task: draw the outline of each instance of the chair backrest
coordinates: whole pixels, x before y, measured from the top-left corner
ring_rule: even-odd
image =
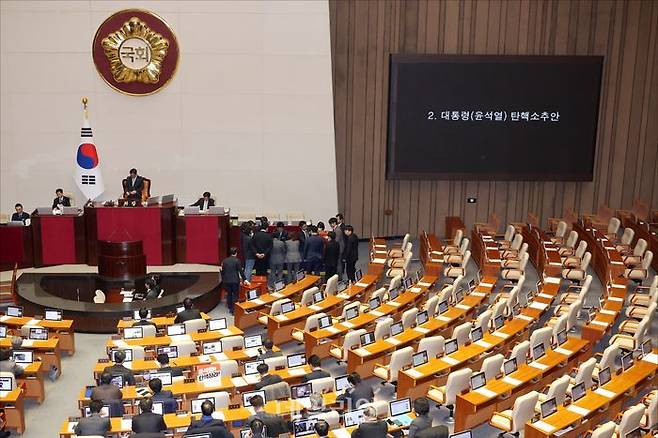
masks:
[[[613,438],[617,424],[613,421],[609,421],[601,425],[592,431],[590,438]]]
[[[402,276],[400,275],[393,277],[390,282],[388,289],[388,292],[400,286],[400,285],[402,281]]]
[[[470,260],[471,256],[471,252],[470,250],[466,250],[464,254],[463,259],[461,265],[461,267],[465,270]]]
[[[131,347],[133,361],[138,360],[143,360],[145,357],[145,347],[143,346],[138,346],[136,345]]]
[[[455,327],[453,331],[453,338],[457,340],[458,346],[463,346],[469,341],[469,337],[472,326],[470,322],[465,322]]]
[[[618,218],[614,217],[612,217],[609,222],[606,234],[610,235],[615,234],[617,233],[620,227],[621,222]]]
[[[276,400],[289,399],[291,395],[290,388],[289,384],[284,381],[269,385],[262,388],[265,392],[265,399],[269,401]]]
[[[408,243],[410,238],[410,234],[408,233],[407,232],[404,236],[401,246],[401,248],[404,250],[406,248],[407,244]]]
[[[527,339],[515,345],[510,353],[509,358],[515,358],[517,363],[517,364],[521,364],[525,362],[527,356],[530,348],[530,343]]]
[[[537,391],[531,391],[531,392],[517,398],[514,403],[512,411],[512,419],[511,424],[512,428],[511,433],[514,433],[522,431],[529,420],[535,416],[535,406],[538,400],[539,395]]]
[[[196,343],[191,340],[187,341],[175,341],[170,344],[177,347],[178,357],[189,357],[193,353],[197,353]]]
[[[658,424],[658,393],[655,393],[653,397],[651,398],[647,407],[647,426],[653,428]]]
[[[581,264],[580,269],[584,271],[587,271],[587,269],[591,260],[591,253],[586,251],[581,261]]]
[[[151,181],[149,178],[143,177],[143,186],[141,195],[142,199],[142,201],[145,201],[152,196],[150,191],[151,185]]]
[[[333,377],[326,377],[322,378],[311,380],[312,387],[312,391],[316,393],[325,393],[334,391],[335,386],[335,382]]]
[[[104,292],[99,289],[95,291],[95,295],[93,299],[95,301],[93,302],[99,304],[101,303],[105,303],[106,301],[106,296]]]
[[[359,329],[357,330],[351,330],[345,335],[342,346],[343,350],[343,360],[346,360],[348,351],[354,346],[360,345],[360,336],[368,332],[364,329]]]
[[[512,314],[513,309],[516,304],[520,302],[518,298],[520,289],[518,285],[512,288],[506,301],[506,310],[508,314]]]
[[[635,246],[633,251],[633,255],[638,256],[642,256],[644,253],[647,247],[647,242],[644,238],[639,238]]]
[[[491,316],[491,322],[493,323],[497,317],[504,314],[507,307],[507,302],[503,300],[501,300],[494,304],[493,313]]]
[[[313,295],[320,290],[317,286],[308,289],[303,292],[302,297],[300,303],[303,306],[309,306],[313,304]]]
[[[620,354],[620,347],[616,344],[612,344],[605,348],[602,354],[600,362],[598,364],[598,369],[601,370],[610,367],[611,372],[614,373],[616,370],[616,361]]]
[[[325,291],[326,295],[336,295],[337,293],[337,287],[339,280],[339,278],[337,274],[335,274],[328,279],[325,286]]]
[[[195,319],[184,321],[185,329],[185,334],[197,333],[201,330],[206,329],[207,325],[206,321],[202,318],[197,318],[199,319]]]
[[[632,228],[628,227],[624,229],[624,232],[619,242],[623,245],[630,245],[634,237],[635,232]]]
[[[619,437],[625,437],[627,433],[639,427],[642,418],[645,412],[645,406],[642,402],[636,405],[631,407],[625,411],[622,415],[617,432]]]
[[[346,317],[347,311],[352,308],[360,308],[361,304],[360,301],[355,301],[348,304],[344,305],[343,310],[341,316],[344,320]]]
[[[20,332],[21,337],[25,338],[25,339],[29,338],[30,330],[30,329],[35,328],[41,328],[41,326],[40,325],[32,324],[26,324],[22,326],[21,325]]]
[[[585,294],[587,293],[591,284],[593,279],[592,275],[587,275],[581,289],[581,297],[584,298],[584,294],[582,292],[584,288],[585,290]]]
[[[401,320],[405,329],[412,327],[415,323],[418,312],[418,308],[417,310],[416,306],[405,311],[402,315]]]
[[[463,238],[460,245],[459,249],[459,253],[463,255],[464,255],[470,243],[470,240],[467,238]]]
[[[453,293],[454,289],[454,285],[448,285],[440,291],[437,295],[438,297],[439,295],[439,302],[443,302],[443,301],[447,300],[452,303],[454,295]]]
[[[390,381],[397,381],[398,372],[403,368],[410,366],[412,362],[412,358],[414,351],[413,347],[408,346],[401,349],[394,351],[391,357],[389,365],[389,371]]]
[[[559,222],[556,229],[555,236],[559,238],[565,237],[563,236],[565,235],[567,228],[567,223],[563,221],[559,221]]]
[[[583,301],[579,299],[571,304],[568,309],[567,316],[566,327],[567,331],[571,330],[572,328],[576,326],[577,322],[578,316],[582,308]]]
[[[311,418],[315,418],[324,420],[328,424],[330,429],[338,427],[340,423],[340,416],[338,412],[334,410],[330,411],[312,415]]]
[[[596,358],[592,357],[581,364],[578,369],[575,379],[575,384],[578,384],[584,382],[587,389],[591,388],[593,384],[592,374],[597,362],[596,363]]]
[[[389,416],[389,403],[384,400],[380,400],[372,402],[361,404],[358,409],[364,409],[368,407],[374,407],[378,418],[385,418]]]
[[[504,240],[509,242],[513,241],[512,240],[515,236],[515,229],[513,225],[508,225],[504,236]]]
[[[487,381],[494,379],[499,375],[504,361],[504,357],[501,353],[488,357],[483,360],[481,370],[485,373],[485,377]]]
[[[558,406],[563,404],[565,400],[567,391],[570,381],[570,377],[567,373],[559,378],[553,381],[550,385],[548,391],[546,395],[546,399],[549,399],[555,397]]]
[[[459,247],[460,244],[463,237],[463,230],[458,228],[453,239],[453,245]]]
[[[281,313],[281,309],[283,304],[287,302],[290,302],[291,300],[287,298],[283,298],[285,299],[281,299],[274,301],[270,310],[270,315],[277,315]]]
[[[653,252],[651,251],[646,251],[642,260],[642,261],[641,265],[643,269],[648,270],[653,258]]]
[[[426,304],[426,308],[428,312],[428,316],[431,317],[435,315],[436,313],[440,297],[436,295],[427,300]]]
[[[652,313],[647,312],[643,318],[642,318],[638,324],[635,332],[633,336],[636,342],[636,345],[639,346],[643,341],[649,328],[652,316]],[[654,310],[655,312],[655,306],[652,304]]]
[[[525,272],[523,272],[519,277],[519,278],[516,285],[517,285],[519,289],[519,294],[523,288],[526,278]],[[528,254],[526,252],[526,254],[524,256]]]
[[[455,278],[455,279],[452,284],[453,290],[452,292],[453,294],[463,288],[464,279],[464,275],[460,275]]]
[[[519,265],[519,270],[523,272],[525,272],[525,269],[528,262],[529,256],[530,255],[526,252],[522,257],[520,260]]]
[[[381,340],[390,335],[390,328],[394,321],[393,317],[386,317],[376,323],[374,334],[376,340]]]
[[[488,328],[491,317],[493,312],[489,309],[487,309],[479,315],[478,316],[475,321],[474,325],[477,329],[477,327],[481,327],[483,330],[483,332],[486,332]]]
[[[234,336],[229,336],[221,339],[222,348],[224,352],[233,350],[239,348],[244,348],[244,337],[241,335]]]
[[[524,242],[521,246],[518,253],[518,257],[519,261],[527,252],[528,246],[528,244]]]
[[[553,333],[553,329],[550,327],[543,327],[533,331],[530,337],[530,348],[531,350],[538,345],[543,343],[546,350],[550,349],[550,343],[551,337]]]
[[[519,233],[517,233],[514,237],[511,243],[510,248],[513,250],[519,250],[523,242],[523,235]]]
[[[276,357],[272,357],[264,359],[264,361],[268,366],[270,370],[274,370],[278,368],[285,368],[287,364],[287,361],[285,356],[274,356]]]
[[[322,313],[317,313],[312,315],[308,317],[305,323],[304,331],[308,332],[317,328],[318,328],[319,324],[319,319],[323,318],[323,317],[327,316],[326,313],[320,312]]]
[[[563,330],[565,330],[567,327],[569,315],[569,312],[567,312],[558,317],[558,318],[552,329],[552,333],[554,336],[556,335]],[[571,310],[571,306],[570,305],[569,310]]]
[[[142,333],[144,337],[155,337],[157,333],[157,329],[156,326],[152,325],[143,325],[142,328]]]
[[[448,376],[446,383],[445,396],[445,405],[454,405],[456,401],[456,395],[468,388],[470,384],[470,379],[473,373],[470,368],[464,368],[451,372]]]
[[[426,351],[429,359],[436,357],[439,354],[444,352],[444,348],[445,340],[443,336],[432,336],[422,338],[419,343],[417,348],[417,352]]]
[[[574,248],[578,239],[578,234],[577,232],[572,230],[569,234],[569,235],[566,241],[565,246],[568,248]]]
[[[215,409],[223,409],[228,408],[230,401],[230,393],[223,391],[217,391],[213,392],[210,392],[199,394],[198,398],[213,398],[214,400]]]
[[[578,244],[578,245],[574,254],[577,257],[582,258],[587,248],[587,241],[585,240],[581,240]]]
[[[385,295],[387,291],[387,289],[382,287],[373,292],[370,298],[374,298],[378,297],[382,303],[383,302],[384,302]]]

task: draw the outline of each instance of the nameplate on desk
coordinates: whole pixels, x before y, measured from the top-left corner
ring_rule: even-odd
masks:
[[[560,278],[556,277],[548,277],[543,281],[546,283],[556,284],[560,284],[561,280]]]
[[[456,365],[460,363],[460,361],[455,359],[451,357],[442,357],[441,360],[451,366]]]
[[[342,322],[341,324],[345,327],[349,329],[353,328],[354,326],[354,324],[350,322]]]
[[[494,285],[494,283],[480,282],[479,284],[480,286],[489,287],[493,287]]]
[[[288,374],[292,376],[299,376],[307,374],[306,369],[305,371],[304,367],[300,367],[298,368],[288,369]]]
[[[403,342],[395,338],[388,338],[387,340],[386,338],[386,342],[394,346],[400,345]]]
[[[443,315],[439,315],[437,318],[438,320],[446,322],[450,322],[452,319]]]
[[[616,313],[617,312],[605,309],[601,309],[600,312],[601,314],[610,315],[615,315]]]
[[[422,287],[430,287],[431,285],[431,283],[425,282],[419,282],[418,285]]]
[[[464,310],[469,310],[472,308],[468,306],[460,303],[461,304],[458,304],[454,307],[456,308]]]
[[[493,345],[485,341],[481,340],[477,341],[476,340],[475,345],[476,345],[486,349],[493,347],[491,346]]]
[[[22,341],[22,347],[29,347],[33,346],[35,342],[34,340],[27,339]]]
[[[187,342],[192,341],[192,339],[190,335],[186,334],[182,335],[177,335],[171,336],[169,337],[172,343],[173,342],[177,342],[175,343],[182,342]]]
[[[374,258],[372,261],[372,263],[380,264],[384,264],[386,261],[385,259],[381,258]]]
[[[495,331],[491,334],[494,336],[504,339],[508,339],[511,335],[499,331]]]
[[[357,282],[355,285],[355,286],[363,288],[365,288],[369,286],[369,284],[361,282]]]
[[[502,380],[503,382],[514,386],[518,386],[522,384],[523,382],[517,379],[507,376],[506,376],[502,378]]]
[[[418,287],[413,287],[409,290],[412,292],[416,293],[420,293],[422,290],[422,288]]]
[[[642,358],[643,361],[646,361],[653,364],[658,365],[658,355],[655,353],[649,353]]]
[[[417,327],[413,330],[422,334],[426,334],[430,332],[432,330],[422,327]]]
[[[339,333],[341,331],[340,329],[333,326],[330,326],[324,329],[333,334]]]
[[[496,397],[498,394],[495,392],[490,390],[485,387],[482,387],[475,390],[473,391],[485,397],[490,398]]]
[[[229,329],[222,329],[217,332],[222,336],[229,336],[233,334],[233,332]]]
[[[541,363],[535,362],[530,362],[532,363],[528,364],[530,366],[537,369],[544,371],[548,369],[549,367],[550,366]]]
[[[248,302],[258,305],[262,305],[266,303],[263,300],[259,299],[255,299]]]
[[[410,370],[406,370],[406,373],[415,379],[423,377],[423,373],[420,372],[414,369],[408,369]]]
[[[369,354],[370,354],[368,350],[364,348],[359,348],[351,351],[354,351],[357,355],[361,356],[365,356]]]
[[[566,410],[574,413],[583,417],[589,415],[590,411],[587,409],[571,404],[566,409]]]
[[[225,353],[215,353],[217,354],[212,354],[212,358],[213,357],[215,361],[220,361],[228,359]]]
[[[536,296],[538,297],[545,298],[543,299],[548,299],[552,300],[553,298],[553,296],[544,293],[540,293]]]
[[[391,305],[395,307],[398,307],[402,305],[403,304],[396,301],[389,301],[387,304]]]
[[[493,258],[489,259],[489,262],[496,263],[500,263],[501,261],[501,259],[496,258]]]
[[[472,291],[470,295],[472,295],[478,297],[482,297],[486,296],[486,294],[481,292],[475,291],[473,293]]]
[[[554,431],[555,427],[543,421],[538,421],[534,423],[532,423],[533,426],[542,431],[545,432],[549,433]]]
[[[315,305],[308,306],[309,309],[315,312],[319,311],[323,308],[321,307],[316,305]]]
[[[622,302],[625,300],[622,298],[612,296],[607,298],[609,299],[609,300],[618,302]]]
[[[607,327],[608,325],[608,323],[594,320],[590,322],[590,324],[599,326],[603,327]]]
[[[603,388],[598,388],[593,392],[596,394],[600,395],[609,399],[615,398],[617,394],[611,391],[607,390]]]
[[[278,292],[272,292],[270,295],[275,298],[280,298],[284,297],[284,295]]]
[[[132,420],[131,418],[125,419],[122,418],[121,421],[121,431],[131,431],[132,429]]]
[[[381,312],[376,310],[373,310],[369,312],[371,314],[377,317],[380,317],[384,315],[385,314]]]
[[[528,316],[523,314],[519,314],[519,315],[514,318],[516,318],[521,319],[527,321],[534,321],[534,318]]]
[[[548,304],[536,302],[533,302],[529,307],[534,309],[541,310],[545,310],[548,306]]]
[[[337,295],[338,298],[341,299],[345,300],[350,298],[350,295],[344,292]]]
[[[570,350],[564,349],[560,347],[559,347],[554,350],[554,351],[560,354],[567,355],[565,356],[570,356],[574,353]]]

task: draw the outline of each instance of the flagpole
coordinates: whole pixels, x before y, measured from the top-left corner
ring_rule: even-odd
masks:
[[[88,114],[87,110],[88,102],[88,98],[83,96],[82,101],[84,113],[84,118],[87,119],[88,119]]]

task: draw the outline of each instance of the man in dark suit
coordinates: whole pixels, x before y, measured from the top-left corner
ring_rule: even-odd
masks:
[[[354,232],[352,225],[347,225],[344,230],[345,240],[345,249],[342,257],[345,263],[347,276],[350,281],[355,282],[355,273],[356,269],[355,266],[358,259],[358,236]]]
[[[257,370],[260,375],[260,381],[254,385],[255,389],[259,390],[266,386],[278,383],[282,381],[282,378],[278,375],[273,375],[269,374],[269,367],[266,363],[262,363],[257,366]]]
[[[171,367],[169,364],[169,356],[165,353],[161,353],[157,355],[156,359],[160,366],[159,371],[162,372],[171,372],[172,377],[179,377],[184,375],[182,369],[175,367]]]
[[[413,407],[416,415],[409,428],[408,438],[416,438],[418,433],[431,428],[432,426],[432,419],[429,414],[430,408],[428,398],[422,397],[415,400]]]
[[[144,182],[142,177],[137,174],[137,171],[134,167],[130,172],[129,176],[124,180],[124,195],[127,199],[132,200],[141,201],[142,191],[144,186]]]
[[[114,355],[115,364],[111,366],[106,367],[103,371],[103,373],[107,372],[112,376],[122,376],[124,385],[135,386],[135,380],[134,373],[129,369],[122,364],[126,358],[124,350],[117,350]]]
[[[329,231],[327,235],[328,240],[325,246],[324,257],[323,261],[325,269],[325,281],[332,277],[333,275],[337,274],[337,270],[340,258],[340,247],[336,239],[336,233],[333,231]]]
[[[189,320],[198,319],[202,318],[200,311],[197,309],[193,308],[193,303],[189,297],[184,299],[183,303],[184,307],[184,310],[177,314],[174,323],[182,323]]]
[[[15,213],[13,213],[11,217],[11,221],[22,221],[24,224],[26,220],[30,218],[30,214],[24,211],[23,212],[23,207],[21,203],[16,203],[15,206]]]
[[[308,362],[312,369],[310,373],[303,376],[302,379],[303,382],[307,382],[313,380],[332,376],[321,368],[321,361],[319,355],[313,354],[308,358]]]
[[[200,208],[200,211],[204,211],[211,207],[215,205],[215,201],[211,197],[211,193],[207,191],[203,193],[202,197],[198,199],[195,203],[194,203],[189,206],[195,207],[195,206]]]
[[[358,409],[362,404],[374,402],[374,393],[371,386],[363,382],[359,374],[355,372],[350,374],[347,379],[350,386],[345,392],[337,397],[337,401],[344,401],[349,403],[349,409],[351,410]]]
[[[103,406],[100,400],[92,400],[89,404],[90,414],[88,417],[80,419],[74,429],[74,433],[78,436],[105,436],[111,429],[111,423],[109,418],[104,418],[99,415]]]
[[[188,428],[185,436],[190,435],[194,435],[198,433],[210,433],[212,438],[232,438],[232,434],[229,433],[223,421],[212,417],[214,410],[214,406],[212,402],[206,399],[201,406],[202,417],[198,420],[193,420]]]
[[[368,406],[364,411],[364,416],[365,420],[352,432],[351,437],[354,438],[387,438],[388,434],[388,427],[386,421],[380,420],[377,419],[377,414],[376,409],[372,406]]]
[[[142,398],[139,403],[141,413],[132,417],[132,431],[137,433],[148,432],[150,433],[166,431],[167,427],[161,414],[152,413],[153,403],[153,398]]]
[[[282,241],[284,241],[288,239],[288,233],[285,229],[285,226],[283,222],[279,221],[276,225],[276,229],[273,233],[273,237],[278,239]]]
[[[243,280],[247,286],[249,283],[246,279],[245,273],[240,260],[237,256],[238,253],[237,248],[233,247],[229,251],[230,255],[222,261],[220,268],[222,279],[222,286],[227,294],[227,308],[232,316],[234,312],[234,304],[237,300],[239,291],[240,284]]]
[[[273,349],[274,345],[271,339],[268,338],[263,341],[262,348],[259,348],[259,354],[258,359],[261,360],[273,357],[277,357],[282,356],[282,352],[274,352]]]
[[[157,299],[159,295],[159,291],[155,288],[156,284],[155,281],[151,278],[147,278],[145,282],[146,293],[144,297],[144,300],[148,300]]]
[[[255,395],[249,400],[255,412],[256,413],[247,418],[247,424],[251,424],[253,420],[257,419],[263,422],[266,428],[267,433],[266,437],[277,437],[282,434],[288,433],[289,430],[287,422],[277,415],[265,412],[263,398],[259,395]]]
[[[177,402],[173,395],[172,391],[162,389],[162,381],[158,378],[150,379],[148,384],[153,394],[152,397],[153,400],[159,402],[163,402],[164,408],[162,413],[175,413],[177,409]]]
[[[255,232],[251,239],[250,244],[255,255],[255,263],[256,275],[263,276],[267,275],[267,271],[269,267],[269,257],[273,244],[273,238],[271,234],[267,233],[267,225],[261,224],[260,229]]]
[[[115,385],[111,383],[112,375],[106,372],[103,372],[100,377],[100,383],[97,387],[93,388],[90,396],[91,400],[95,400],[101,402],[105,400],[122,400],[122,393],[120,389]]]
[[[318,230],[316,226],[309,226],[310,234],[306,241],[304,246],[303,259],[305,260],[306,272],[316,274],[314,275],[319,275],[321,268],[324,250],[324,241],[318,234]]]
[[[56,190],[56,196],[53,201],[52,208],[53,209],[59,208],[60,206],[65,207],[70,207],[71,205],[70,198],[65,196],[64,197],[63,189],[59,188],[57,189]]]
[[[133,327],[139,326],[154,325],[155,325],[153,322],[148,319],[148,315],[149,309],[144,308],[140,308],[138,312],[139,314],[140,319],[132,324]]]

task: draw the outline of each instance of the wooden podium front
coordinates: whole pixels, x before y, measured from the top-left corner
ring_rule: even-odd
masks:
[[[144,278],[146,275],[146,255],[144,254],[142,241],[111,242],[109,241],[98,241],[98,271],[101,278],[107,280],[131,280],[139,278]]]

